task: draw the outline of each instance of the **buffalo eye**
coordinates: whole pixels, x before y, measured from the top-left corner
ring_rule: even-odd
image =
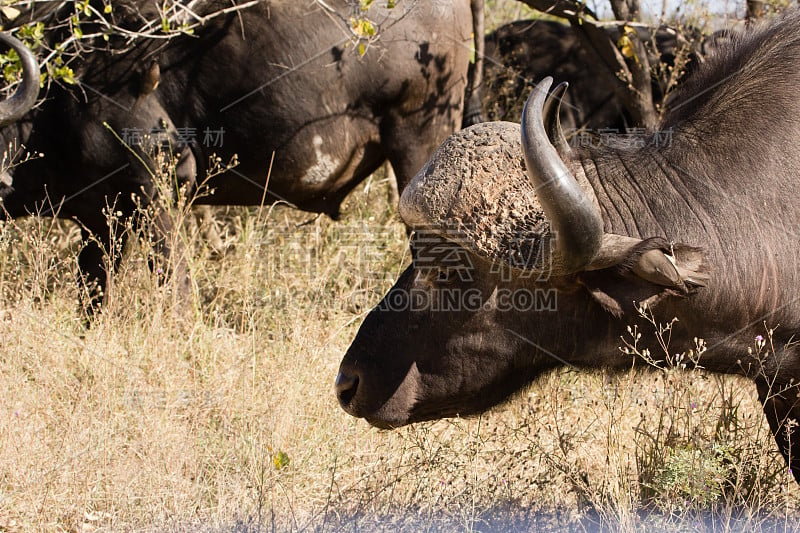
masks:
[[[436,283],[441,284],[449,284],[454,282],[459,279],[459,273],[458,269],[450,267],[444,267],[446,268],[441,268],[436,271],[434,279]]]

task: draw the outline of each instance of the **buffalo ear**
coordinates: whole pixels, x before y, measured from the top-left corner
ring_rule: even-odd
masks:
[[[688,294],[691,289],[706,286],[710,278],[704,259],[703,249],[682,244],[667,243],[663,238],[652,238],[644,241],[639,245],[633,248],[628,256],[617,268],[624,270],[629,270],[642,279],[661,286],[671,288],[681,293]]]
[[[652,308],[669,296],[686,297],[695,292],[698,288],[706,286],[710,278],[702,249],[682,244],[671,244],[660,238],[653,238],[642,241],[626,251],[617,264],[599,270],[585,271],[578,275],[578,281],[585,286],[595,300],[606,310],[618,317],[635,312],[637,306],[645,304]]]

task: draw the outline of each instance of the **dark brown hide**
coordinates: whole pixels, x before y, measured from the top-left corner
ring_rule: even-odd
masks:
[[[796,200],[800,194],[800,91],[800,13],[792,12],[776,22],[733,38],[731,45],[716,51],[676,94],[659,131],[648,134],[640,146],[612,137],[605,146],[559,150],[559,132],[540,93],[530,98],[544,110],[538,130],[526,122],[527,141],[512,140],[509,123],[486,123],[455,134],[445,142],[403,193],[400,210],[416,230],[414,261],[364,322],[341,364],[336,390],[343,409],[380,427],[393,427],[421,420],[482,412],[506,398],[547,369],[565,364],[582,368],[627,369],[633,360],[619,349],[630,325],[645,333],[638,346],[664,358],[650,326],[636,311],[643,304],[661,325],[678,318],[671,331],[670,349],[681,352],[694,347],[694,338],[704,338],[707,348],[698,363],[709,371],[746,375],[755,382],[772,432],[796,479],[800,482],[799,393],[800,271],[800,209]],[[548,235],[561,221],[542,220],[543,210],[560,217],[565,210],[545,210],[546,200],[535,196],[542,169],[523,169],[522,155],[549,141],[564,165],[556,174],[584,193],[602,218],[603,240],[581,271],[557,272],[547,268],[559,255],[559,235]],[[514,246],[513,231],[521,243],[552,241],[553,257],[527,263],[519,251],[543,249],[539,245]],[[754,338],[767,334],[764,326],[773,327],[774,352],[754,356]],[[460,258],[461,275],[452,277],[452,260],[445,264],[439,257]],[[428,254],[432,242],[452,249],[449,254]],[[535,91],[546,91],[552,80],[544,80]],[[537,117],[536,113],[526,113],[523,123]],[[535,165],[547,158],[526,158]]]

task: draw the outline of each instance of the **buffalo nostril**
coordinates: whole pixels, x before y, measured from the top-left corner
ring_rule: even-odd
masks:
[[[335,390],[340,403],[343,407],[349,405],[356,393],[359,382],[359,377],[340,371],[337,376],[335,382]]]

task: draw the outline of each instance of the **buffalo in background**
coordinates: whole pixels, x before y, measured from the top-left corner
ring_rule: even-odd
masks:
[[[556,83],[567,82],[573,88],[563,101],[561,115],[562,125],[566,131],[612,129],[619,131],[638,126],[630,117],[623,104],[604,80],[606,67],[593,58],[569,25],[549,20],[533,19],[512,22],[502,26],[486,36],[484,70],[481,92],[484,114],[488,120],[518,121],[526,98],[533,86],[545,76],[552,76]],[[695,47],[674,29],[664,26],[654,29],[644,25],[631,23],[650,52],[649,63],[664,68],[678,68],[675,81],[679,84],[694,71],[702,57]],[[653,75],[652,86],[654,101],[660,103],[665,94],[667,71],[664,76]],[[610,38],[616,43],[621,37],[617,24],[606,28]]]
[[[93,289],[90,310],[101,303],[107,276],[104,252],[121,248],[122,242],[112,245],[113,237],[128,238],[119,223],[130,219],[139,207],[156,206],[165,193],[155,186],[152,174],[159,164],[138,138],[153,131],[173,150],[177,163],[173,186],[199,195],[198,203],[221,205],[251,205],[283,201],[304,210],[337,216],[343,197],[386,160],[391,163],[401,190],[443,140],[461,125],[474,27],[469,0],[455,0],[444,6],[432,1],[371,6],[368,15],[380,38],[367,42],[353,31],[351,20],[364,16],[360,4],[341,0],[305,3],[286,0],[261,3],[232,11],[230,1],[191,3],[186,9],[196,9],[189,21],[205,20],[192,35],[178,35],[168,39],[142,38],[131,44],[125,34],[112,34],[107,42],[98,37],[90,43],[94,47],[72,63],[78,85],[51,84],[37,106],[0,132],[4,144],[24,145],[29,152],[45,154],[10,169],[0,187],[4,210],[10,218],[40,213],[73,220],[80,224],[85,244],[79,255],[80,279]],[[137,32],[162,19],[155,2],[144,1],[115,2],[108,18],[125,31]],[[172,228],[170,218],[156,210],[153,240],[166,268],[180,269],[181,263],[167,238]],[[205,179],[214,158],[226,162],[237,156],[238,165]],[[39,76],[29,51],[17,50],[24,59],[26,79]],[[106,27],[89,19],[81,26],[84,35],[102,34]],[[31,104],[38,94],[38,84],[27,83],[22,103]],[[62,12],[54,11],[55,20],[68,19],[75,7],[66,1]],[[104,12],[103,2],[91,2],[97,14]]]

